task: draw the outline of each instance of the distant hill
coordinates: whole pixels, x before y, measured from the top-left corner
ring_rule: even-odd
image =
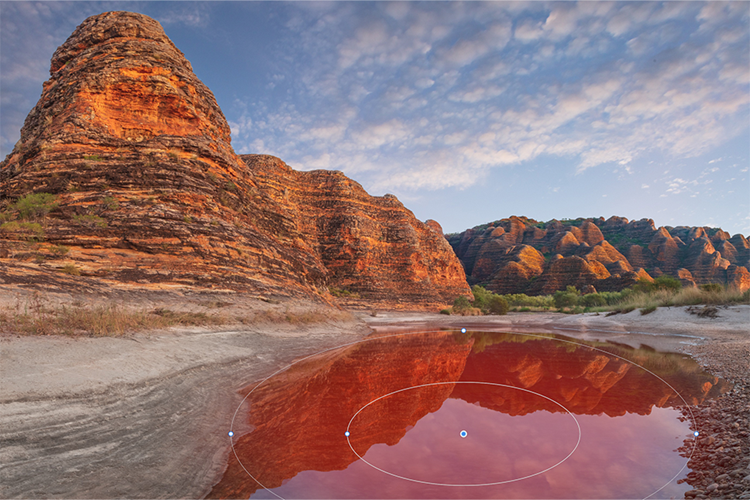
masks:
[[[652,219],[630,220],[621,217],[595,218],[541,222],[524,217],[513,216],[446,236],[463,265],[470,285],[480,284],[497,293],[549,294],[572,285],[581,290],[618,291],[633,284],[640,278],[650,280],[664,274],[679,278],[685,287],[716,283],[745,290],[750,289],[750,246],[746,237],[740,234],[732,236],[718,228],[677,226],[656,228]]]

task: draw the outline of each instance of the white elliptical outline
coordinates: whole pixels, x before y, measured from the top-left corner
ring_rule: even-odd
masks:
[[[447,330],[429,330],[414,332],[405,332],[388,335],[375,336],[339,345],[319,351],[296,360],[274,372],[259,382],[242,400],[235,411],[230,424],[230,431],[234,434],[233,425],[239,411],[247,398],[259,387],[269,379],[301,362],[324,353],[360,343],[408,335],[419,335],[437,333],[459,333],[480,332],[502,334],[522,335],[572,344],[590,349],[625,361],[645,371],[655,377],[670,388],[683,402],[689,413],[692,421],[692,428],[697,432],[697,424],[691,407],[680,393],[670,384],[658,375],[644,367],[626,358],[599,348],[573,341],[536,334],[521,332],[474,329],[463,332],[464,328]],[[645,500],[652,497],[667,486],[678,477],[687,466],[694,453],[697,446],[697,439],[692,439],[693,446],[681,469],[661,487],[642,499]],[[262,488],[281,500],[285,499],[266,487],[246,469],[235,449],[233,436],[229,437],[232,451],[243,470]],[[588,329],[587,332],[597,332],[597,329]]]
[[[395,391],[379,397],[365,405],[357,411],[351,419],[347,427],[346,438],[350,448],[358,458],[371,467],[381,472],[397,478],[417,483],[436,486],[457,487],[466,487],[493,486],[515,482],[530,478],[544,473],[560,465],[573,455],[580,444],[582,435],[580,425],[575,415],[564,406],[558,402],[537,392],[522,388],[505,384],[486,382],[464,381],[456,381],[454,382],[442,382],[423,384],[409,387]],[[576,424],[578,431],[578,439],[573,449],[567,456],[557,463],[541,471],[525,476],[508,480],[488,483],[469,483],[463,484],[441,483],[419,480],[395,474],[387,471],[376,466],[364,459],[353,447],[350,441],[350,433],[349,431],[351,424],[359,413],[372,404],[382,399],[398,393],[420,388],[441,385],[455,385],[458,384],[475,384],[509,388],[524,391],[548,400],[559,406],[571,416]],[[460,437],[465,437],[463,434],[463,430]]]

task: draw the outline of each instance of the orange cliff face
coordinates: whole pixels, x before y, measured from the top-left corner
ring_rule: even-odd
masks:
[[[6,207],[12,212],[14,200],[32,192],[55,194],[58,207],[42,220],[43,236],[30,253],[23,233],[0,231],[0,242],[12,264],[3,277],[5,283],[66,280],[65,287],[128,284],[145,287],[176,286],[249,290],[264,294],[311,295],[316,286],[324,285],[326,271],[302,240],[280,209],[259,191],[250,173],[231,148],[229,127],[210,90],[195,76],[189,63],[152,18],[130,12],[110,12],[86,19],[54,54],[42,97],[26,119],[18,145],[0,166],[0,186]],[[84,277],[75,279],[54,272],[66,265],[75,266]]]
[[[383,303],[392,307],[415,302],[446,303],[461,295],[470,295],[463,268],[445,239],[439,226],[433,220],[431,227],[419,221],[394,196],[374,197],[367,194],[361,185],[337,171],[318,170],[307,172],[296,172],[276,157],[264,155],[242,155],[243,159],[253,173],[261,190],[281,205],[311,246],[316,250],[329,274],[329,282],[332,286],[355,293],[369,302]]]
[[[337,210],[326,211],[312,203],[301,211],[273,195],[276,189],[298,191],[300,172],[278,170],[275,177],[257,175],[232,150],[229,126],[211,91],[196,77],[188,61],[165,34],[158,22],[144,15],[126,12],[109,12],[86,19],[54,54],[41,98],[27,118],[15,149],[0,165],[0,207],[9,223],[0,227],[0,257],[5,265],[0,277],[3,283],[46,283],[72,289],[118,286],[157,288],[184,287],[246,291],[264,295],[294,296],[328,300],[327,286],[346,286],[387,298],[392,302],[445,302],[469,291],[462,269],[452,251],[396,201],[401,213],[394,225],[386,217],[374,219],[386,233],[415,232],[399,246],[383,245],[344,275],[340,270],[349,251],[368,245],[370,235],[359,233],[354,219],[339,222]],[[316,186],[323,191],[306,190],[302,199],[323,198],[355,210],[380,203],[360,189],[350,203],[349,194],[324,183]],[[16,206],[17,200],[31,193],[52,193],[56,206],[45,216],[25,217]],[[318,227],[339,223],[341,239],[320,243]],[[81,278],[59,273],[73,265]],[[344,183],[357,184],[338,174],[329,174]],[[400,281],[400,288],[384,281]]]
[[[698,369],[696,363],[677,354],[665,354],[608,345],[598,350],[553,340],[513,334],[435,332],[378,338],[305,360],[256,387],[249,387],[250,395],[236,418],[247,418],[253,432],[235,439],[234,449],[240,461],[231,453],[226,473],[209,494],[209,498],[246,498],[262,487],[246,473],[250,473],[269,490],[305,471],[341,471],[358,460],[343,435],[351,421],[351,445],[361,456],[376,444],[396,445],[424,416],[439,411],[448,399],[459,399],[500,413],[515,416],[538,412],[561,413],[561,405],[575,414],[619,416],[628,413],[648,415],[654,407],[680,406],[684,404],[671,388],[646,371],[616,356],[623,356],[661,376],[692,405],[727,391],[727,384]],[[358,414],[365,405],[393,392],[425,384],[441,384],[409,390],[379,400]],[[530,392],[473,383],[484,382],[526,389]]]

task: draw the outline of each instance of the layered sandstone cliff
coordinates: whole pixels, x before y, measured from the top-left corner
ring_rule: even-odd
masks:
[[[337,171],[320,170],[305,172],[295,171],[277,158],[265,155],[245,155],[241,157],[253,174],[261,190],[282,207],[284,212],[305,236],[307,244],[311,246],[327,271],[328,282],[344,291],[378,301],[420,301],[437,302],[468,291],[462,266],[443,237],[439,224],[432,220],[429,226],[421,223],[394,196],[372,197],[356,182]]]
[[[639,279],[650,279],[665,274],[679,278],[686,287],[715,282],[745,291],[750,288],[750,247],[746,238],[740,233],[730,238],[728,233],[716,228],[661,227],[657,229],[652,219],[633,221],[618,217],[541,222],[523,217],[512,217],[446,236],[464,266],[470,284],[481,284],[498,293],[546,294],[572,286],[581,289],[608,291],[620,290],[635,283]]]
[[[130,12],[109,12],[86,19],[54,54],[41,98],[27,118],[13,152],[0,164],[0,258],[3,263],[0,280],[5,283],[42,284],[88,289],[124,285],[238,290],[257,294],[329,298],[328,287],[348,287],[364,298],[407,303],[444,302],[469,292],[461,266],[443,237],[419,221],[393,197],[375,198],[338,172],[299,173],[270,160],[277,168],[259,168],[260,160],[245,162],[232,150],[229,127],[211,91],[196,77],[188,61],[153,19]],[[37,210],[24,210],[30,202]]]

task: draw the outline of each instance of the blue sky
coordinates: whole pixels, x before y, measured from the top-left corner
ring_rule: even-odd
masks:
[[[419,219],[437,219],[448,233],[511,215],[525,215],[539,220],[620,215],[630,219],[653,218],[657,225],[718,225],[733,234],[750,232],[750,2],[549,2],[323,2],[0,2],[0,155],[7,155],[17,140],[24,118],[39,98],[52,55],[85,17],[109,10],[129,10],[155,17],[192,64],[195,72],[213,91],[233,130],[233,146],[238,153],[275,154],[296,169],[340,169],[375,195],[394,193]]]

